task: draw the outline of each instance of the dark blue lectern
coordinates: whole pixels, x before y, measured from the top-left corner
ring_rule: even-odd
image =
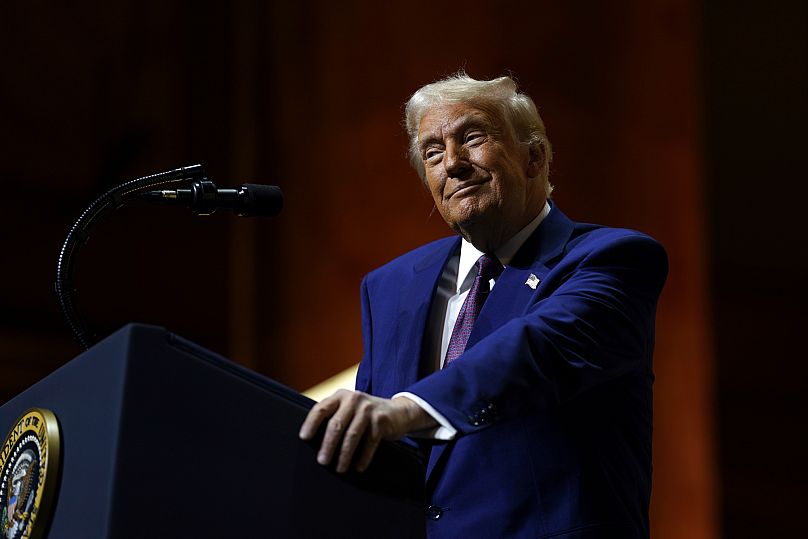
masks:
[[[61,472],[48,532],[48,538],[165,538],[410,537],[424,537],[423,467],[405,445],[385,444],[366,473],[341,476],[315,462],[316,443],[300,442],[296,432],[314,401],[155,326],[128,325],[0,407],[0,432],[7,433],[18,416],[31,407],[49,408],[57,417],[61,434]]]

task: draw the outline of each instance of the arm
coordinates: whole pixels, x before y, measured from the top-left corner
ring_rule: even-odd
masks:
[[[575,258],[565,266],[563,260],[544,281],[553,291],[537,301],[522,316],[512,319],[478,342],[448,368],[434,373],[406,389],[430,404],[464,435],[485,428],[499,419],[518,414],[526,406],[537,408],[555,406],[593,387],[628,374],[651,376],[650,361],[653,344],[653,327],[656,302],[667,273],[667,261],[663,249],[653,239],[637,234],[621,237]],[[327,465],[339,445],[338,471],[346,470],[361,440],[365,436],[357,466],[361,471],[367,467],[381,439],[397,439],[408,433],[437,426],[437,422],[408,398],[382,399],[361,393],[343,392],[330,397],[313,408],[301,429],[301,438],[311,439],[320,424],[330,417],[318,461]],[[357,378],[357,389],[370,390],[371,319],[366,285],[363,281],[362,298],[365,354]]]
[[[341,390],[317,404],[311,409],[300,429],[299,438],[306,440],[312,439],[322,423],[327,421],[326,431],[317,458],[321,465],[329,465],[337,452],[337,471],[344,474],[357,454],[355,468],[360,472],[365,470],[370,463],[381,440],[396,440],[411,432],[431,428],[436,425],[435,421],[411,400],[404,397],[385,399],[366,394],[371,390],[371,320],[366,279],[363,279],[361,287],[363,341],[365,353],[357,373],[356,392]]]
[[[323,421],[328,420],[323,441],[317,456],[318,464],[329,465],[338,452],[337,471],[342,474],[347,471],[358,450],[355,467],[360,473],[368,467],[381,440],[398,440],[410,432],[434,427],[437,423],[411,400],[403,397],[388,399],[377,397],[358,391],[339,390],[334,394],[315,405],[310,411],[300,429],[300,438],[304,440],[312,440]]]
[[[463,434],[468,434],[519,413],[526,407],[537,409],[555,406],[601,384],[628,375],[651,376],[651,355],[653,347],[653,327],[656,302],[667,273],[667,259],[660,245],[646,236],[634,234],[616,237],[610,241],[596,243],[594,248],[570,254],[545,278],[544,286],[550,287],[551,293],[540,297],[524,314],[507,322],[476,343],[448,368],[425,378],[405,389],[428,402],[451,422]]]

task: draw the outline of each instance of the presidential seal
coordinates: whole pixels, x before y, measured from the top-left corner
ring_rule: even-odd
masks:
[[[42,537],[47,526],[47,520],[53,500],[57,481],[60,443],[58,425],[53,413],[46,409],[34,408],[25,412],[15,423],[5,439],[0,454],[0,537],[7,539],[36,539]]]

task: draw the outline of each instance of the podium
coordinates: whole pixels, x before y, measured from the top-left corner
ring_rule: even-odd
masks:
[[[61,463],[47,531],[48,538],[234,538],[337,537],[352,538],[425,537],[423,486],[424,468],[413,450],[403,444],[383,444],[367,472],[341,475],[314,461],[320,439],[303,443],[296,434],[313,401],[280,384],[229,361],[163,329],[151,326],[129,324],[0,407],[0,431],[5,435],[23,412],[34,407],[50,409],[57,417],[61,438]]]

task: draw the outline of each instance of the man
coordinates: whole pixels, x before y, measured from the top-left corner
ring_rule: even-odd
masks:
[[[357,377],[356,392],[341,391],[314,406],[301,428],[301,438],[310,440],[322,423],[328,421],[317,461],[325,465],[336,459],[337,471],[367,468],[381,439],[394,440],[407,435],[431,440],[426,480],[428,536],[433,537],[504,537],[623,538],[648,537],[648,506],[650,493],[652,357],[655,307],[668,270],[664,250],[653,239],[634,231],[574,223],[549,201],[551,147],[534,103],[507,77],[478,82],[462,73],[419,89],[407,103],[406,123],[411,143],[411,160],[430,191],[441,216],[460,237],[446,238],[417,248],[369,274],[362,284],[364,354]]]

